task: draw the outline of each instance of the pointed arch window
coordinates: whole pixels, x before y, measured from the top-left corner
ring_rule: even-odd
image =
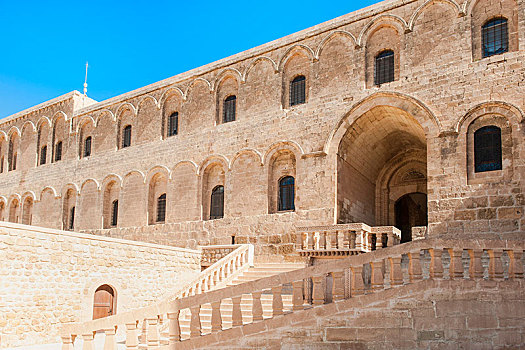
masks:
[[[42,165],[46,164],[47,154],[47,146],[43,146],[42,148],[41,146],[40,156],[40,160],[39,164]]]
[[[132,127],[131,125],[128,125],[124,127],[123,132],[123,140],[122,147],[125,148],[131,146]]]
[[[219,219],[224,217],[224,186],[220,185],[215,187],[212,191],[211,197],[210,214],[210,219]]]
[[[482,40],[483,58],[508,52],[509,48],[508,35],[508,23],[507,19],[503,18],[497,18],[489,21],[484,24],[482,28]]]
[[[62,142],[60,141],[56,143],[55,150],[55,162],[58,161],[60,161],[62,158]]]
[[[233,121],[235,121],[236,117],[236,95],[232,95],[227,97],[224,101],[223,110],[223,122],[225,123]]]
[[[178,131],[178,112],[174,112],[169,116],[168,125],[168,136],[172,136],[177,135]]]
[[[279,180],[279,202],[278,211],[288,211],[295,210],[294,198],[295,196],[295,191],[294,187],[295,183],[294,177],[290,176],[286,176]]]
[[[165,193],[161,195],[160,195],[157,200],[157,211],[156,222],[161,223],[161,222],[165,222],[166,212],[166,195]]]
[[[479,129],[474,133],[474,152],[475,172],[484,172],[498,170],[502,170],[502,154],[501,131],[499,127],[491,125],[492,126],[486,126]]]
[[[298,105],[300,104],[304,104],[306,100],[306,79],[304,75],[299,75],[292,80],[290,84],[290,106]]]
[[[84,148],[83,157],[89,157],[91,154],[92,138],[93,137],[89,136],[85,139],[84,144]]]
[[[111,226],[116,227],[118,222],[118,200],[114,200],[112,203],[111,222]]]
[[[375,61],[374,81],[375,85],[379,85],[394,81],[394,51],[390,50],[386,50],[381,52],[376,56]]]

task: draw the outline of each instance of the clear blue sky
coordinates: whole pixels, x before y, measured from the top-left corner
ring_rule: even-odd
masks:
[[[136,1],[118,2],[109,0],[103,1],[16,1],[0,0],[0,119],[73,90],[81,91],[84,78],[85,61],[89,61],[88,96],[101,101],[262,44],[378,2],[374,0],[343,1],[333,4],[322,1],[206,1]]]

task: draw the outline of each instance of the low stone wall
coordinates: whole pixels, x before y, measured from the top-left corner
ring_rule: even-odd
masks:
[[[94,293],[99,286],[108,284],[116,291],[116,314],[148,305],[175,292],[200,273],[200,251],[77,233],[54,230],[16,224],[0,222],[0,347],[4,347],[59,342],[58,332],[62,324],[90,320],[92,316]]]

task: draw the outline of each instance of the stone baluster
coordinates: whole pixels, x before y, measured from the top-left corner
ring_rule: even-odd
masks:
[[[177,310],[176,311],[167,313],[168,320],[169,324],[169,344],[174,344],[180,341],[181,340],[179,318],[180,312],[181,311]]]
[[[403,275],[401,267],[401,257],[397,256],[399,257],[391,257],[388,259],[390,266],[390,282],[391,286],[395,286],[402,285],[403,283]]]
[[[383,233],[377,233],[376,236],[376,250],[384,248],[383,247]]]
[[[224,265],[219,267],[219,274],[218,272],[219,277],[219,281],[223,281],[225,278],[225,267]]]
[[[418,251],[414,252],[408,253],[409,261],[409,274],[410,282],[412,283],[418,281],[422,279],[422,274],[420,258],[420,252]]]
[[[126,347],[126,350],[138,350],[138,344],[139,346],[138,337],[138,331],[137,322],[132,322],[134,323],[126,323],[126,339],[125,343]]]
[[[242,265],[242,261],[241,258],[243,257],[238,255],[235,259],[235,265],[236,269],[239,269]]]
[[[281,285],[273,287],[272,288],[272,292],[273,296],[272,303],[273,317],[284,314],[283,313],[282,292],[282,286]]]
[[[320,305],[324,304],[325,298],[323,284],[324,276],[313,276],[312,279],[313,287],[312,304],[315,305]]]
[[[211,302],[212,313],[211,318],[211,331],[213,332],[217,332],[222,330],[222,321],[220,308],[221,304],[221,301]]]
[[[484,270],[482,263],[482,260],[483,250],[476,249],[474,250],[469,250],[468,252],[470,257],[469,274],[469,278],[472,279],[479,279],[483,278],[483,274]]]
[[[296,249],[299,250],[303,250],[304,248],[304,232],[298,232],[296,236]]]
[[[356,249],[360,251],[365,251],[364,232],[365,231],[359,230],[355,232],[355,249]]]
[[[198,305],[190,308],[191,315],[190,328],[190,338],[193,338],[201,336],[201,331],[200,310],[200,305]]]
[[[242,296],[231,297],[232,301],[232,304],[233,308],[232,313],[232,327],[238,326],[242,326],[243,322],[242,321],[242,316],[240,304],[241,304],[241,300]]]
[[[430,271],[429,275],[431,279],[439,279],[443,278],[443,267],[442,256],[443,250],[441,249],[430,249],[429,251],[431,256]]]
[[[319,250],[320,248],[319,244],[320,242],[320,232],[315,232],[313,237],[314,243],[314,250]]]
[[[116,328],[112,328],[104,329],[105,338],[103,350],[117,350],[116,346],[115,339]]]
[[[394,233],[392,232],[388,232],[387,235],[387,247],[390,247],[395,245],[395,244],[394,240],[395,242]]]
[[[304,301],[303,298],[304,298],[303,293],[303,287],[304,283],[303,280],[299,280],[301,281],[296,281],[292,283],[293,292],[292,297],[292,305],[293,305],[292,309],[293,311],[302,310]]]
[[[363,267],[362,265],[358,265],[356,266],[352,266],[351,268],[352,272],[351,289],[351,296],[355,296],[360,295],[364,293],[364,285],[362,273]]]
[[[383,267],[383,261],[376,261],[370,263],[371,265],[371,286],[373,290],[385,289],[384,288],[384,284]]]
[[[229,276],[234,273],[235,269],[235,265],[233,261],[230,261],[229,263],[228,276]]]
[[[494,250],[489,250],[490,263],[489,264],[489,274],[490,278],[495,279],[503,279],[503,266],[501,256],[502,258],[502,250],[498,249],[492,249]]]
[[[307,249],[310,250],[314,250],[314,232],[307,232]]]
[[[354,232],[346,229],[342,232],[342,246],[341,244],[340,248],[348,249],[352,249],[355,248],[355,236]]]
[[[62,344],[61,350],[74,350],[74,344],[73,337],[70,335],[66,335],[68,336],[61,336]]]
[[[262,293],[261,291],[257,291],[252,293],[252,310],[253,322],[263,320],[263,311],[261,301],[261,297]]]
[[[86,333],[82,334],[83,344],[82,350],[95,350],[94,343],[94,333],[92,332],[88,332],[90,333]]]
[[[523,252],[518,250],[510,250],[508,251],[507,252],[510,260],[509,267],[509,278],[515,279],[519,279],[523,278],[524,274],[524,271],[522,257]]]
[[[344,299],[345,289],[345,278],[344,271],[340,270],[342,271],[335,271],[331,273],[333,282],[332,285],[332,300],[335,301]]]
[[[149,350],[150,347],[151,348],[158,347],[160,344],[160,336],[158,326],[158,321],[159,321],[157,317],[153,318],[147,318],[146,323],[147,321],[147,338],[146,342]]]
[[[449,273],[450,279],[459,279],[463,278],[464,272],[462,257],[463,250],[457,249],[446,249],[449,251],[450,257],[450,262]]]
[[[344,247],[344,231],[339,230],[335,230],[337,231],[334,231],[335,239],[335,246],[333,246],[333,248],[340,249]]]

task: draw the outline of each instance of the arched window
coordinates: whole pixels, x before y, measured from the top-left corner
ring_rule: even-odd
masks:
[[[220,185],[215,187],[212,191],[211,197],[210,214],[210,219],[219,219],[224,217],[224,187]]]
[[[17,154],[16,151],[13,155],[12,160],[12,170],[16,170],[17,164]]]
[[[125,148],[131,146],[131,140],[132,126],[130,125],[128,125],[124,127],[123,132],[123,140],[122,147]]]
[[[161,195],[160,195],[157,200],[157,209],[156,222],[160,223],[161,222],[165,222],[166,210],[166,195],[165,193]]]
[[[62,142],[60,141],[56,143],[55,150],[55,162],[58,161],[60,161],[62,157]]]
[[[498,170],[502,170],[502,154],[501,133],[501,129],[496,126],[485,126],[474,132],[474,152],[475,172],[482,172]]]
[[[97,319],[109,316],[116,314],[116,298],[114,290],[108,285],[103,285],[98,287],[94,294],[93,313],[93,319]]]
[[[85,139],[84,144],[84,148],[83,157],[89,157],[91,154],[91,152],[92,138],[93,137],[89,136]]]
[[[482,30],[482,41],[483,57],[488,57],[499,54],[503,53],[508,52],[509,48],[508,33],[508,23],[507,19],[503,18],[497,18],[489,21],[483,25]]]
[[[298,105],[305,103],[306,99],[306,80],[305,76],[301,75],[296,77],[291,81],[290,86],[290,106]]]
[[[294,184],[294,178],[291,176],[287,176],[282,178],[279,182],[279,204],[278,211],[286,211],[295,210],[294,199],[295,195]]]
[[[40,163],[38,164],[42,165],[46,164],[47,152],[47,146],[43,146],[42,148],[41,146],[40,157]]]
[[[168,136],[172,136],[177,135],[178,131],[178,112],[174,112],[169,116],[168,125]]]
[[[375,61],[374,81],[375,85],[379,85],[390,82],[394,81],[394,52],[391,50],[386,50],[381,52],[376,56]]]
[[[69,214],[69,218],[68,222],[69,222],[68,228],[69,230],[73,230],[74,228],[75,210],[75,206],[71,207]]]
[[[118,200],[114,200],[112,203],[111,222],[111,226],[113,226],[113,227],[117,226],[118,220]]]
[[[225,123],[233,121],[235,121],[236,115],[236,97],[237,96],[233,95],[228,97],[224,100],[223,109],[223,122]]]
[[[8,171],[15,170],[16,170],[16,152],[14,148],[14,143],[12,139],[9,141],[8,156]]]
[[[3,173],[4,171],[4,157],[2,157],[0,161],[0,173]]]

